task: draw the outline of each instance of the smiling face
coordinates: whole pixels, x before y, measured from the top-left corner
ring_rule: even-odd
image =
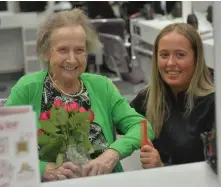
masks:
[[[195,67],[195,61],[194,52],[191,45],[190,41],[184,36],[180,34],[175,32],[171,32],[171,33],[165,35],[159,40],[157,54],[157,62],[159,71],[162,78],[171,88],[172,90],[176,92],[183,91],[187,89],[190,83]]]
[[[74,80],[78,79],[81,74],[85,71],[86,67],[87,58],[86,43],[86,34],[84,30],[81,26],[77,26],[73,25],[71,26],[70,26],[58,28],[54,30],[53,31],[51,35],[50,49],[48,54],[46,57],[47,60],[50,64],[50,70],[54,76],[58,80],[65,81],[65,82]]]

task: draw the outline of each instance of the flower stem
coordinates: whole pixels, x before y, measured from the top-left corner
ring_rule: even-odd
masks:
[[[64,134],[66,140],[68,137],[68,136],[65,128],[63,127],[61,127],[62,131],[63,135]]]

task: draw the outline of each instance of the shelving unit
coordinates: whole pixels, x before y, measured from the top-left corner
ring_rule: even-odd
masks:
[[[47,4],[46,10],[43,12],[38,14],[34,12],[30,13],[21,13],[18,5],[19,1],[7,1],[7,10],[3,12],[0,11],[0,54],[1,58],[0,63],[1,63],[0,70],[0,74],[7,73],[21,72],[25,69],[25,73],[29,73],[37,71],[44,68],[43,64],[39,62],[36,56],[35,48],[36,42],[36,30],[40,22],[42,22],[45,17],[50,14],[54,11],[55,2],[50,0]]]
[[[37,56],[36,55],[36,33],[37,27],[24,27],[23,30],[22,35],[23,33],[23,37],[24,55],[24,62],[25,74],[33,73],[34,72],[38,71],[42,68]]]
[[[26,50],[24,45],[23,34],[24,28],[34,26],[37,18],[36,13],[21,13],[17,14],[11,13],[0,13],[0,52],[1,60],[0,73],[7,73],[20,72],[24,69],[25,59],[24,53],[24,49]]]

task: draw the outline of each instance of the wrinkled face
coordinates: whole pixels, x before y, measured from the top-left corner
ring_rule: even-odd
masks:
[[[50,69],[53,74],[56,78],[57,80],[66,81],[71,81],[76,79],[85,71],[86,67],[87,58],[86,43],[86,34],[84,30],[81,26],[77,26],[73,25],[74,26],[69,26],[56,29],[52,32],[51,37],[50,50],[48,55],[47,56],[47,60],[50,64]]]
[[[172,90],[179,91],[183,91],[187,89],[190,83],[195,67],[195,61],[194,52],[191,45],[190,41],[184,36],[180,34],[175,32],[171,32],[171,33],[164,35],[159,41],[158,45],[157,58],[158,68],[161,76],[164,81],[170,86]]]

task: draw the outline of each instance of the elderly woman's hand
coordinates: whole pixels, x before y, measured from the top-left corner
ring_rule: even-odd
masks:
[[[105,174],[112,173],[113,170],[117,162],[119,161],[120,157],[119,153],[117,151],[110,149],[109,149],[106,151],[97,158],[88,162],[87,164],[83,166],[82,175],[83,176],[93,176]]]
[[[54,163],[50,163],[46,166],[45,171],[43,175],[43,181],[49,181],[62,180],[66,179],[75,178],[78,176],[81,176],[81,168],[75,165],[71,162],[65,162],[67,163],[63,163],[60,167],[56,168],[56,164]]]
[[[142,147],[140,153],[140,160],[142,164],[142,167],[145,169],[151,168],[164,166],[164,165],[161,160],[159,153],[153,146],[149,145],[146,145]]]

